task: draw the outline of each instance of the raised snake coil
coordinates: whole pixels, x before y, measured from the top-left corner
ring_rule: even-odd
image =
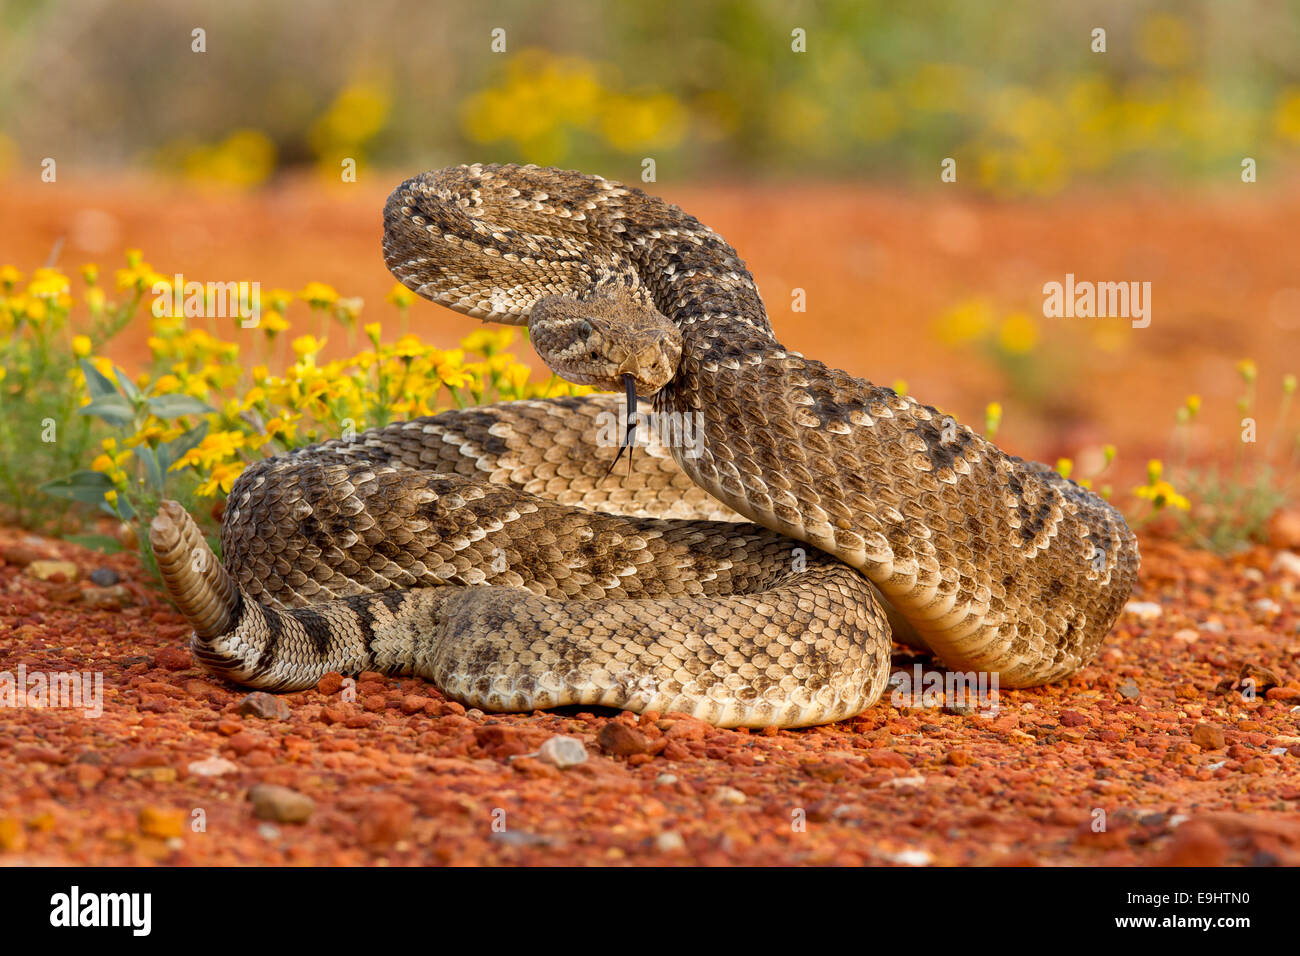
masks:
[[[1002,686],[1028,686],[1064,677],[1089,661],[1131,592],[1139,561],[1135,537],[1112,506],[1043,465],[1017,459],[933,409],[783,348],[775,341],[754,281],[733,249],[696,219],[642,191],[578,173],[531,167],[474,165],[425,173],[398,186],[385,208],[384,255],[405,286],[450,308],[489,320],[522,325],[539,298],[558,294],[596,303],[609,288],[652,305],[681,330],[681,356],[674,378],[654,396],[654,411],[701,423],[693,447],[653,445],[635,458],[631,477],[603,476],[617,449],[597,441],[603,418],[620,410],[612,395],[509,403],[400,423],[254,464],[230,494],[222,530],[224,567],[212,559],[187,513],[169,502],[150,534],[168,589],[195,626],[194,651],[207,666],[247,685],[279,689],[308,687],[327,671],[381,670],[425,676],[451,697],[484,709],[523,711],[571,703],[687,713],[723,726],[803,726],[849,717],[876,702],[889,680],[891,635],[925,647],[951,669],[996,673]]]

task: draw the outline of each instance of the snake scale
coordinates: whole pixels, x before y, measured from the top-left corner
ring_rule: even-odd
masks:
[[[687,713],[721,726],[808,726],[856,715],[880,699],[889,679],[891,637],[925,648],[950,669],[995,673],[1003,686],[1028,686],[1062,678],[1090,661],[1132,590],[1139,560],[1135,537],[1115,508],[1046,466],[1015,458],[933,408],[784,348],[776,341],[754,280],[733,248],[689,214],[638,189],[580,173],[527,166],[470,165],[428,172],[398,185],[385,207],[383,249],[388,268],[411,290],[449,308],[493,322],[529,325],[542,358],[571,380],[627,386],[628,399],[603,395],[502,403],[398,423],[256,462],[237,479],[224,514],[220,564],[182,507],[165,502],[150,530],[167,590],[194,627],[192,650],[202,664],[237,683],[276,690],[307,688],[328,672],[380,671],[426,677],[450,697],[488,711],[527,711],[572,704]],[[635,392],[650,398],[655,417],[695,423],[694,442],[654,441],[635,456],[626,476],[609,468],[622,449],[600,437],[603,421],[620,420]]]

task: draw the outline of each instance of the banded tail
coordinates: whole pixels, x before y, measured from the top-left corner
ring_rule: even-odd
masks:
[[[194,627],[196,639],[212,639],[232,630],[238,622],[242,597],[233,579],[214,554],[193,519],[178,502],[168,500],[163,502],[150,527],[150,541],[166,590],[176,606]]]

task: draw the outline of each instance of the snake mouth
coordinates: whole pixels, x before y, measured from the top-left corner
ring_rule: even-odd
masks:
[[[625,450],[628,454],[629,460],[629,477],[631,473],[632,456],[637,420],[637,404],[638,400],[635,377],[630,374],[623,374],[623,380],[625,389],[626,407],[625,433],[617,453],[604,477],[609,477]]]

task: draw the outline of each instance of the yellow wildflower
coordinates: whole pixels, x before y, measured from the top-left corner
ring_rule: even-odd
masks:
[[[278,311],[270,310],[262,316],[259,325],[269,338],[274,338],[275,335],[290,328],[290,324]]]
[[[414,334],[403,336],[397,343],[390,347],[389,355],[409,363],[413,359],[424,355],[427,349]]]
[[[135,447],[143,443],[152,448],[156,448],[158,444],[163,438],[165,430],[161,424],[155,422],[145,426],[124,441],[128,447]]]
[[[348,298],[338,298],[335,305],[338,318],[350,326],[355,325],[364,305],[364,300],[359,297],[350,297]]]
[[[1135,489],[1135,494],[1139,497],[1150,501],[1155,509],[1159,510],[1166,506],[1170,506],[1185,511],[1189,509],[1190,505],[1189,500],[1177,493],[1169,482],[1161,480]]]
[[[1070,458],[1058,458],[1056,465],[1056,471],[1064,478],[1069,478],[1073,469],[1073,462]]]
[[[209,474],[207,480],[200,484],[196,490],[197,494],[202,497],[214,497],[218,494],[228,494],[234,482],[246,467],[243,462],[233,462],[219,465],[213,468]]]
[[[91,339],[85,335],[74,335],[72,342],[72,348],[74,356],[78,358],[83,358],[89,356],[93,347]]]
[[[416,298],[415,294],[401,283],[396,283],[385,297],[386,301],[400,308],[407,308],[414,303]]]
[[[6,294],[10,293],[23,278],[23,273],[19,272],[13,265],[7,264],[0,268],[0,287],[2,285]]]
[[[494,329],[485,327],[476,330],[461,340],[460,344],[466,351],[482,355],[489,358],[507,348],[511,345],[514,339],[515,331],[511,328]]]
[[[991,326],[993,319],[993,311],[990,303],[984,300],[973,300],[958,305],[948,311],[937,323],[936,333],[942,344],[950,346],[960,345],[983,337]]]
[[[325,308],[335,303],[339,298],[337,291],[327,284],[316,282],[309,282],[298,294],[299,298],[307,302],[314,308]]]
[[[1257,377],[1257,367],[1254,361],[1250,359],[1244,359],[1236,362],[1236,369],[1243,380],[1247,384],[1253,383]]]
[[[230,431],[219,431],[205,436],[198,446],[189,450],[183,457],[171,466],[171,471],[186,467],[213,468],[223,461],[236,455],[245,443],[245,437],[242,433]]]
[[[991,402],[986,407],[985,413],[986,437],[991,439],[995,437],[1000,425],[1003,414],[1003,410],[1001,404],[997,402]]]
[[[1015,313],[1003,319],[999,331],[999,345],[1005,351],[1012,354],[1024,354],[1033,350],[1039,341],[1038,327],[1026,313]]]
[[[304,360],[310,360],[322,349],[326,341],[325,339],[317,340],[315,336],[308,334],[296,338],[290,343],[294,353]]]

